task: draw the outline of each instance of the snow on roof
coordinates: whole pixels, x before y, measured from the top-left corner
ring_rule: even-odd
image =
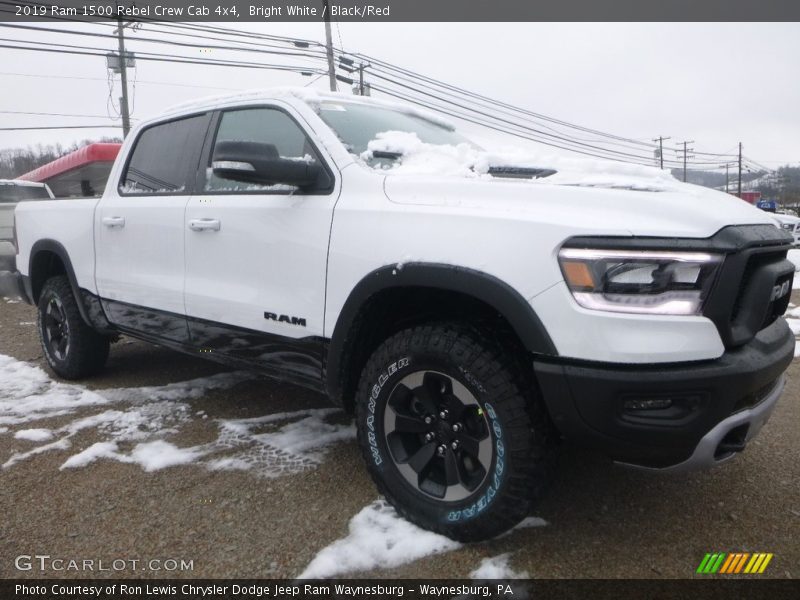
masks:
[[[220,105],[241,102],[253,102],[278,99],[298,99],[315,108],[321,103],[333,101],[376,106],[413,114],[449,129],[455,129],[453,123],[432,112],[417,108],[411,104],[355,95],[343,92],[331,92],[301,87],[284,86],[246,90],[234,93],[208,96],[196,99],[171,106],[164,111],[164,115],[214,108]]]

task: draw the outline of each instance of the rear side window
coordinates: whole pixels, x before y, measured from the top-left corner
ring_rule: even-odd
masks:
[[[222,113],[215,140],[215,151],[218,144],[229,141],[244,141],[272,145],[279,158],[322,164],[319,155],[303,130],[289,115],[278,109],[266,108],[228,110]],[[251,183],[244,183],[221,178],[214,174],[211,168],[215,152],[213,152],[206,170],[205,192],[243,192],[252,191],[282,193],[292,192],[297,188],[283,184],[266,185]],[[326,174],[326,181],[322,181],[319,188],[328,188],[330,181]]]
[[[119,186],[119,193],[124,194],[189,194],[188,182],[193,179],[207,129],[208,116],[204,114],[152,126],[143,131],[136,142]]]
[[[14,185],[0,184],[0,203],[12,203],[21,201],[50,199],[50,196],[45,188],[40,186]]]

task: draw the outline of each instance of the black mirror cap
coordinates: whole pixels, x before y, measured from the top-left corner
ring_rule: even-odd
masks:
[[[243,141],[224,141],[216,144],[212,162],[213,173],[221,178],[240,182],[265,185],[286,184],[301,188],[317,187],[323,169],[318,164],[299,159],[281,158],[274,144]]]

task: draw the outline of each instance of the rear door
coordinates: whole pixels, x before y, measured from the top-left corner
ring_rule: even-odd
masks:
[[[301,118],[288,107],[264,106],[223,111],[217,115],[199,174],[196,194],[190,199],[184,225],[186,249],[185,301],[192,342],[210,352],[220,352],[255,364],[278,375],[309,382],[320,381],[327,253],[331,222],[339,186],[329,157],[323,155],[301,126]],[[247,141],[273,145],[282,158],[319,162],[324,168],[325,174],[314,189],[300,190],[291,186],[244,183],[218,178],[211,169],[216,144],[226,141]]]
[[[146,334],[160,340],[184,343],[188,342],[183,299],[185,214],[210,118],[210,112],[157,124],[142,130],[131,151],[118,182],[111,182],[96,212],[96,277],[97,287],[110,321],[120,328]]]

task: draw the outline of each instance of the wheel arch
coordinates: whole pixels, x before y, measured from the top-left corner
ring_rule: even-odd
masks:
[[[479,316],[488,318],[495,314],[518,341],[521,348],[530,353],[557,356],[557,351],[544,326],[529,303],[512,287],[495,276],[477,270],[445,264],[415,262],[400,266],[389,265],[376,269],[367,275],[354,287],[341,310],[329,343],[324,377],[327,392],[334,401],[350,409],[359,369],[376,345],[368,343],[359,344],[363,332],[373,332],[370,321],[381,317],[386,321],[387,311],[397,310],[390,320],[393,326],[385,327],[384,334],[389,335],[399,329],[435,319]],[[449,302],[457,302],[457,307],[449,306]]]
[[[50,239],[43,239],[35,242],[31,249],[29,261],[28,276],[30,280],[31,298],[35,306],[38,303],[43,286],[49,278],[59,275],[65,275],[68,280],[82,319],[87,325],[101,331],[110,331],[111,327],[106,319],[98,298],[92,294],[81,289],[78,283],[68,252],[60,242]]]

